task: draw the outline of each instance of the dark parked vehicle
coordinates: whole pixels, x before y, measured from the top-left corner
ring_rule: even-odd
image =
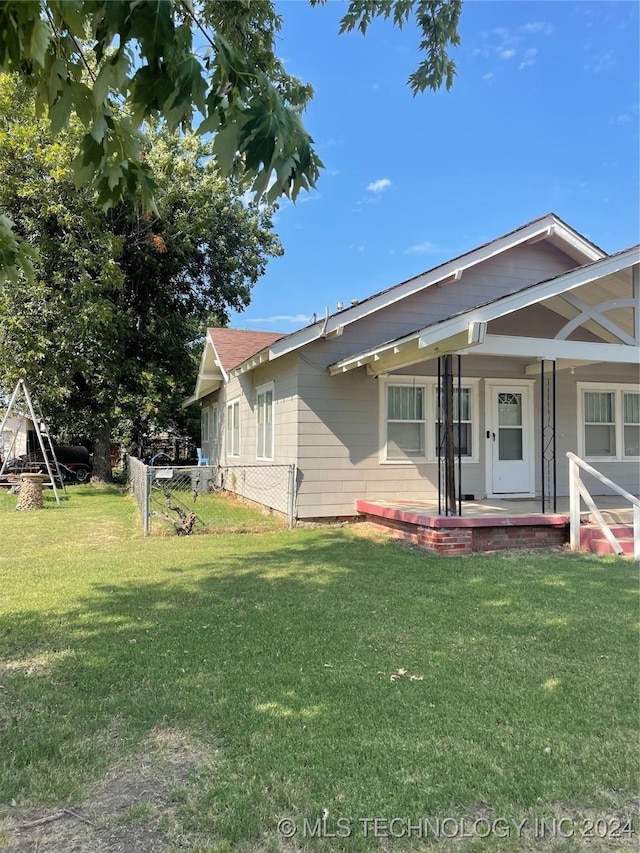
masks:
[[[79,445],[54,445],[54,451],[64,479],[84,483],[89,481],[93,468],[91,456],[86,447]],[[37,451],[7,461],[5,468],[5,474],[18,474],[22,472],[31,472],[48,473],[42,452]]]

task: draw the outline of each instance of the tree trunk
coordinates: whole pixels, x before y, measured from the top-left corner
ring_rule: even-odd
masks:
[[[110,430],[109,426],[105,425],[97,430],[93,439],[93,469],[92,480],[99,482],[112,483],[113,481],[111,462],[111,447]]]

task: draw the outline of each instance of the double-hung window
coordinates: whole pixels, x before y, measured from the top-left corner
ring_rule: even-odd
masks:
[[[443,431],[443,419],[439,400],[437,380],[431,377],[403,377],[399,376],[381,380],[380,387],[380,462],[429,462],[437,460]],[[455,384],[452,404],[454,445],[457,453],[459,443],[462,459],[477,463],[478,434],[478,379],[467,379],[459,391]]]
[[[219,451],[219,433],[220,429],[219,418],[219,408],[218,403],[214,403],[211,408],[210,421],[210,432],[209,436],[210,440],[210,457],[217,460]]]
[[[581,416],[579,448],[580,453],[586,457],[607,460],[635,458],[640,457],[640,392],[633,387],[608,383],[608,387],[600,387],[594,383],[581,383],[578,387],[581,406]]]
[[[234,400],[227,405],[226,442],[227,456],[235,457],[240,455],[240,400]]]
[[[260,460],[273,460],[273,407],[274,387],[272,382],[268,385],[262,386],[257,389],[256,408],[256,457]]]
[[[426,398],[425,385],[387,384],[386,443],[386,458],[400,460],[425,458],[426,442],[426,419],[425,406]]]
[[[640,456],[640,393],[636,392],[623,392],[622,398],[623,418],[623,435],[624,457],[636,457]]]
[[[204,443],[209,441],[210,427],[210,412],[209,408],[205,406],[202,410],[201,429],[201,442]]]
[[[470,387],[461,387],[460,392],[454,387],[452,406],[454,448],[457,455],[459,447],[461,457],[471,458],[473,454],[473,426],[472,391]],[[435,423],[435,456],[443,455],[445,449],[441,449],[441,444],[444,440],[443,431],[443,412],[441,408],[437,386],[434,391],[435,410],[436,414]],[[440,397],[444,396],[441,389]]]

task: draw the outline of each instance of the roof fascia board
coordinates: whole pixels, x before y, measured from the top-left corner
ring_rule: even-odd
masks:
[[[460,351],[461,356],[471,352],[475,355],[538,358],[546,360],[569,359],[580,361],[623,363],[638,363],[638,347],[621,344],[599,343],[513,336],[487,335],[484,343],[476,346],[472,349],[465,348]]]
[[[209,331],[207,331],[207,338],[208,342],[212,348],[214,355],[216,365],[218,366],[222,374],[225,383],[228,383],[229,377],[227,373],[222,365],[219,355],[216,348],[211,335]],[[203,359],[206,353],[206,348],[205,347],[205,353],[203,353]]]
[[[607,256],[551,214],[526,226],[518,231],[497,239],[483,247],[478,248],[431,271],[427,271],[376,296],[371,297],[358,305],[348,308],[332,317],[318,321],[314,326],[307,327],[277,342],[270,347],[270,360],[321,338],[336,334],[340,326],[346,326],[398,301],[433,285],[445,283],[448,279],[459,280],[465,270],[519,245],[537,238],[544,239],[551,235],[559,237],[574,249],[579,249],[588,263]]]
[[[235,367],[230,371],[229,378],[234,378],[259,366],[271,360],[270,347],[265,347]]]

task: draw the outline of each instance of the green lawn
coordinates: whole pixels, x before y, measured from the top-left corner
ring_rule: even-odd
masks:
[[[473,838],[452,841],[452,849],[546,849],[533,835],[536,818],[572,818],[574,838],[549,837],[550,850],[575,849],[595,818],[598,832],[611,836],[632,817],[635,836],[592,841],[585,849],[637,848],[638,740],[638,578],[633,562],[554,551],[440,558],[344,527],[182,537],[142,536],[136,507],[122,491],[74,487],[60,508],[14,514],[15,497],[0,495],[0,849],[12,850],[16,820],[89,803],[93,825],[74,824],[89,852],[100,850],[98,834],[154,829],[162,850],[273,850],[328,846],[330,850],[422,846],[425,828],[407,831],[407,821],[480,819]],[[107,782],[139,775],[147,789],[100,821],[96,816]],[[518,836],[512,824],[509,839],[476,837],[495,819],[526,821]],[[350,838],[304,838],[327,808],[325,831]],[[299,831],[291,843],[278,834],[279,820],[294,819]],[[395,825],[366,823],[367,818],[400,819]],[[243,531],[252,529],[247,508],[241,505]],[[72,849],[68,836],[52,849]],[[463,826],[449,822],[443,836]]]

